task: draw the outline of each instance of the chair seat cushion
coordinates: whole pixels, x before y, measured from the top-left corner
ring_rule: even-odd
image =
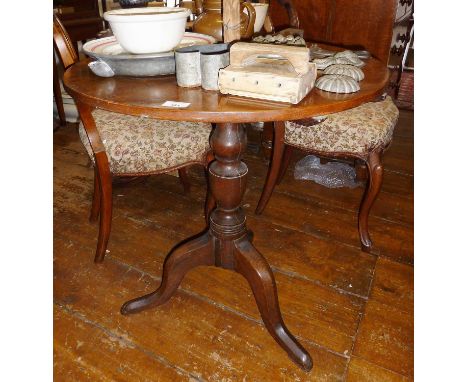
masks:
[[[106,150],[111,172],[115,174],[129,174],[157,172],[194,162],[202,163],[209,148],[209,138],[212,128],[211,123],[202,123],[159,120],[149,118],[132,116],[96,109],[92,113],[99,133]],[[86,133],[81,122],[79,128],[80,137],[90,157],[94,161],[92,150]]]
[[[394,128],[398,119],[399,111],[388,95],[382,102],[370,102],[349,110],[328,115],[324,121],[313,125],[299,122],[289,121],[285,123],[285,143],[306,150],[314,150],[323,152],[365,154],[379,146],[385,146],[389,144],[392,138]]]

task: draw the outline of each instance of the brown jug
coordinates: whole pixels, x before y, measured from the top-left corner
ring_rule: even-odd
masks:
[[[197,12],[199,15],[193,24],[193,32],[211,35],[218,41],[223,41],[223,30],[222,7],[222,0],[195,0],[195,5]],[[241,38],[248,39],[254,34],[255,12],[254,7],[248,2],[244,2],[240,4],[241,11],[240,28]],[[244,7],[247,11],[247,14],[243,13]]]

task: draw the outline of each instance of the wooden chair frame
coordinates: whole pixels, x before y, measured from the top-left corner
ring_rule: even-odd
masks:
[[[210,162],[214,159],[211,151],[208,152],[204,161],[200,162],[193,161],[171,168],[139,174],[112,174],[105,148],[96,126],[92,113],[95,108],[81,102],[76,102],[85,131],[90,143],[94,157],[94,187],[91,210],[89,221],[94,222],[99,218],[99,230],[97,247],[94,260],[97,264],[104,260],[110,235],[112,215],[112,183],[113,177],[127,178],[132,177],[146,177],[152,175],[163,174],[177,170],[181,182],[185,192],[189,192],[190,186],[186,168],[194,164],[198,164],[203,165],[206,171]],[[56,51],[65,70],[79,60],[78,55],[68,34],[59,19],[54,14],[53,19],[53,38],[54,50]],[[208,216],[207,211],[213,210],[213,199],[208,192],[205,204],[205,215]]]
[[[362,251],[370,252],[372,248],[373,244],[369,234],[368,221],[370,210],[380,192],[383,179],[383,173],[384,169],[382,161],[382,154],[388,147],[390,143],[386,147],[379,146],[368,152],[368,155],[360,155],[353,153],[327,152],[323,152],[311,149],[305,150],[304,148],[286,144],[285,141],[285,122],[274,122],[273,145],[273,149],[271,155],[271,159],[267,176],[263,190],[255,212],[257,214],[261,214],[264,210],[273,192],[275,186],[281,182],[287,170],[294,150],[299,150],[304,153],[317,155],[317,156],[335,159],[353,159],[365,162],[367,173],[367,184],[361,202],[358,215],[358,228]]]

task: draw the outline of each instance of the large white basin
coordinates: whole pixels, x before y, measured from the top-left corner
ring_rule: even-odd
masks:
[[[161,7],[150,7],[146,8],[117,9],[104,13],[104,19],[109,22],[111,28],[119,44],[127,51],[134,54],[142,54],[166,52],[171,50],[177,46],[182,39],[186,26],[187,18],[192,12],[188,9],[183,8]]]

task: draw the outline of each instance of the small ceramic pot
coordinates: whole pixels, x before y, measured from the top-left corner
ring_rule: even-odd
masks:
[[[229,51],[222,52],[202,52],[200,57],[201,69],[201,85],[203,89],[215,91],[219,90],[218,84],[218,80],[219,70],[228,66],[229,64]]]
[[[177,49],[175,52],[176,72],[177,84],[182,87],[196,87],[201,86],[210,88],[209,90],[217,90],[217,82],[219,67],[215,70],[217,66],[222,65],[227,66],[229,63],[229,57],[228,44],[214,44],[203,46],[193,46]],[[213,83],[216,82],[216,89]],[[204,63],[202,68],[202,59]],[[221,60],[219,56],[223,57]]]

